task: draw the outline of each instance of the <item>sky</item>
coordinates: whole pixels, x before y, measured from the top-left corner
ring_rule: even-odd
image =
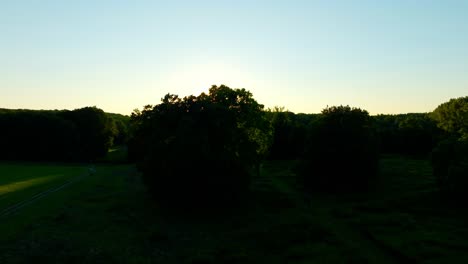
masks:
[[[183,96],[202,93],[214,84],[250,90],[257,101],[267,107],[282,106],[295,113],[317,113],[327,106],[346,105],[363,108],[373,114],[392,114],[414,112],[429,112],[449,99],[468,95],[468,1],[394,0],[294,1],[249,1],[239,0],[233,1],[81,0],[0,0],[0,108],[55,109],[74,109],[86,106],[96,106],[108,112],[127,114],[148,104],[155,105],[167,93]]]

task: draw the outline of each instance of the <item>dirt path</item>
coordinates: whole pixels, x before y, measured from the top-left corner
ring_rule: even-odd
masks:
[[[23,208],[51,194],[52,193],[59,191],[76,182],[80,180],[89,175],[88,171],[58,186],[53,187],[41,192],[36,194],[29,198],[17,203],[13,204],[8,207],[4,209],[0,210],[0,218],[3,217],[16,213]]]

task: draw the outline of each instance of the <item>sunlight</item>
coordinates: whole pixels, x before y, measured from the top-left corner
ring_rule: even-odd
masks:
[[[178,89],[181,93],[180,96],[191,95],[198,95],[203,92],[207,93],[209,89],[212,85],[219,85],[224,84],[232,88],[244,88],[249,82],[247,76],[240,68],[230,64],[222,63],[201,63],[199,64],[189,65],[175,70],[173,75],[169,78],[171,83],[176,85]]]
[[[28,180],[15,182],[3,185],[0,185],[0,196],[10,193],[25,189],[33,186],[36,185],[51,181],[57,178],[58,177],[62,176],[62,174],[58,174],[56,175],[51,175],[32,179]]]

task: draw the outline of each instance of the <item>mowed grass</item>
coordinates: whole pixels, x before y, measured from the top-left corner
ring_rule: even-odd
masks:
[[[368,200],[356,202],[350,204],[342,203],[337,203],[335,212],[340,216],[350,225],[402,263],[468,263],[468,242],[466,238],[468,231],[468,215],[465,209],[453,205],[448,201],[443,199],[438,191],[436,180],[433,176],[429,161],[424,159],[416,159],[394,156],[386,156],[381,160],[380,173],[380,181],[375,192],[368,195]]]
[[[58,191],[50,194],[21,209],[17,213],[0,218],[1,223],[0,230],[2,234],[0,238],[0,263],[26,263],[36,257],[45,261],[49,260],[55,263],[54,255],[62,256],[64,254],[72,259],[75,253],[87,256],[87,252],[81,252],[79,247],[75,250],[74,246],[63,251],[65,247],[88,241],[95,241],[95,232],[108,230],[112,220],[112,214],[107,211],[103,213],[101,209],[111,206],[120,206],[116,197],[108,197],[109,193],[105,191],[110,189],[112,193],[119,192],[128,187],[124,182],[123,177],[113,177],[115,171],[127,171],[128,167],[114,166],[110,167],[104,166],[96,166],[97,174],[89,175]],[[114,237],[107,239],[101,237],[101,241],[105,242],[109,245],[113,245]],[[131,199],[131,195],[125,195],[124,199]],[[59,248],[53,248],[54,244]]]
[[[0,240],[0,262],[15,263],[43,262],[48,263],[258,263],[304,263],[308,260],[337,263],[357,258],[350,248],[338,241],[332,233],[315,220],[312,214],[294,202],[289,196],[287,190],[277,190],[275,181],[267,180],[269,171],[265,171],[258,181],[262,181],[261,188],[254,187],[251,198],[248,203],[223,213],[212,213],[188,214],[160,208],[149,196],[135,168],[131,165],[96,166],[97,171],[95,175],[89,176],[59,192],[55,192],[13,216],[3,219],[3,224],[8,225],[18,221],[23,222],[22,227],[8,238]],[[31,217],[33,211],[42,213]]]
[[[22,201],[50,188],[57,186],[73,178],[86,172],[86,170],[83,166],[73,165],[68,166],[64,165],[29,163],[0,163],[0,211],[8,207],[9,206]]]
[[[98,165],[96,174],[85,178],[28,206],[16,214],[2,219],[0,232],[7,232],[9,226],[18,226],[9,236],[2,236],[0,243],[0,263],[180,263],[410,263],[465,263],[468,255],[467,244],[464,239],[468,233],[467,218],[455,208],[448,207],[439,200],[428,161],[389,156],[381,160],[381,178],[375,192],[344,197],[336,197],[328,195],[304,195],[298,191],[294,171],[295,161],[271,161],[264,164],[261,175],[253,179],[251,196],[247,203],[222,213],[201,212],[197,215],[163,209],[152,200],[141,181],[139,174],[132,165]]]

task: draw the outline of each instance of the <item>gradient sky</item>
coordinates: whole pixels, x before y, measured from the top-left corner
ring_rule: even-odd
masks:
[[[72,109],[85,106],[96,106],[108,112],[130,114],[132,110],[147,104],[157,104],[167,92],[182,96],[201,93],[213,84],[225,84],[233,88],[246,88],[252,92],[256,100],[267,107],[282,106],[296,113],[316,113],[328,105],[348,105],[364,108],[372,114],[387,113],[428,112],[449,99],[468,95],[468,1],[418,1],[414,0],[368,1],[242,1],[215,1],[69,0],[0,0],[0,108],[59,109]]]

